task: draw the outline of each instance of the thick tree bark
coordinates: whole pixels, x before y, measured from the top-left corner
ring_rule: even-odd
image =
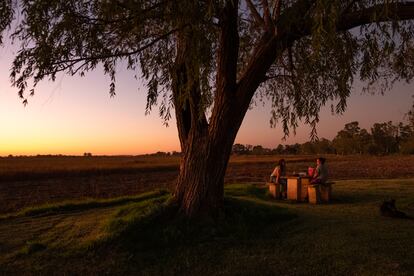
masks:
[[[191,33],[180,34],[177,39],[177,57],[173,76],[174,82],[173,90],[177,124],[183,155],[180,166],[180,172],[174,195],[183,213],[190,217],[203,213],[214,216],[220,209],[223,203],[224,191],[224,178],[233,143],[245,113],[237,114],[239,103],[233,99],[237,90],[236,83],[238,47],[237,17],[238,1],[229,0],[221,15],[220,52],[218,56],[217,82],[214,105],[209,124],[205,117],[204,112],[200,113],[200,101],[199,80],[193,76],[190,77],[187,73],[196,71],[200,68],[193,68],[194,64],[186,60],[192,37]]]
[[[232,145],[227,136],[232,134],[225,131],[219,131],[219,139],[215,140],[205,133],[193,138],[191,144],[184,153],[181,163],[178,181],[175,192],[175,196],[180,205],[181,211],[190,217],[201,214],[211,215],[215,216],[222,206],[224,193],[224,178],[231,150]]]
[[[180,166],[180,172],[175,192],[175,197],[179,204],[182,210],[187,216],[192,217],[201,213],[215,216],[223,204],[224,190],[224,178],[233,144],[245,113],[241,110],[241,106],[234,104],[228,96],[220,97],[221,100],[216,101],[216,105],[219,106],[213,114],[209,125],[202,123],[198,120],[198,127],[192,128],[189,133]]]

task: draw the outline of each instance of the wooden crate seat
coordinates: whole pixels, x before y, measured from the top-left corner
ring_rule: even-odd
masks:
[[[332,191],[332,186],[335,182],[326,182],[328,183],[320,184],[313,184],[308,185],[308,193],[309,203],[314,204],[324,203],[328,203],[331,201]]]
[[[335,183],[333,182],[328,182],[324,184],[322,184],[320,185],[320,189],[321,201],[325,203],[329,203],[331,201],[332,189],[332,185]]]
[[[281,195],[280,190],[280,184],[272,182],[267,182],[269,183],[266,183],[269,188],[269,193],[271,196],[272,197],[276,199],[280,199]]]
[[[308,200],[310,204],[318,204],[321,202],[320,185],[318,184],[310,184],[307,186],[308,192]]]

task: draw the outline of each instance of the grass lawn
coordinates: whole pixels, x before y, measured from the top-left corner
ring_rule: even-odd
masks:
[[[150,274],[157,275],[182,274],[195,275],[215,274],[276,275],[414,275],[414,220],[395,219],[380,217],[379,206],[384,199],[394,198],[399,209],[414,217],[414,179],[383,180],[352,180],[336,181],[333,192],[333,203],[325,205],[313,205],[272,200],[267,196],[266,187],[242,184],[226,186],[225,210],[216,223],[208,220],[189,222],[171,215],[168,192],[158,191],[133,197],[94,201],[64,202],[58,204],[34,208],[7,216],[0,217],[0,274]]]

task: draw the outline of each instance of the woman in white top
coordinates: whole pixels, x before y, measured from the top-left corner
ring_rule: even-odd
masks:
[[[286,175],[286,164],[284,159],[280,159],[278,162],[277,166],[274,169],[270,177],[271,178],[271,182],[280,184],[280,190],[282,197],[286,197],[287,186],[287,182],[285,178],[281,178]]]

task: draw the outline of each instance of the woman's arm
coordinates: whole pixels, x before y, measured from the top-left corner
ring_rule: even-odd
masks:
[[[276,183],[281,183],[279,182],[281,174],[281,170],[280,167],[278,167],[276,168],[275,169],[276,175],[275,173],[276,177]]]
[[[271,175],[273,176],[277,176],[278,172],[278,168],[280,167],[275,167]]]
[[[318,167],[320,166],[316,167],[313,173],[313,174],[312,178],[315,179],[319,176],[319,173],[320,167]]]

